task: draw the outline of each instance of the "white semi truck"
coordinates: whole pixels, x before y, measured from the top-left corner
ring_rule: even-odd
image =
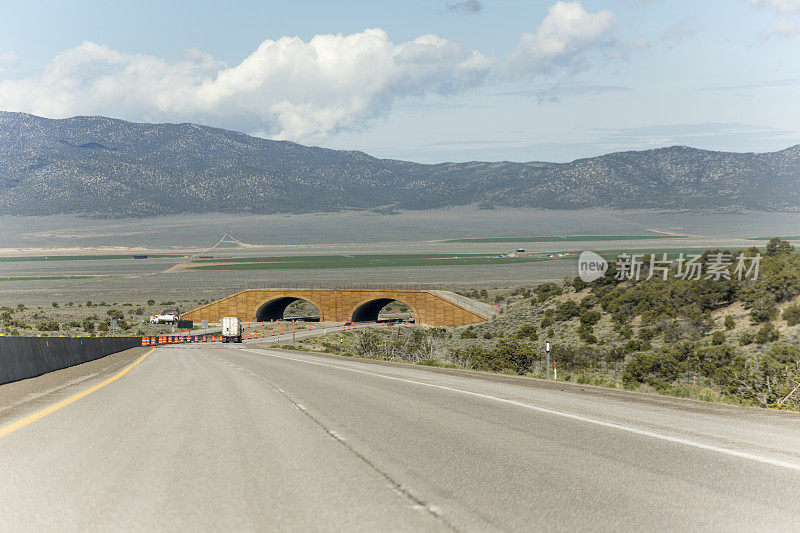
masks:
[[[240,319],[236,317],[223,317],[219,320],[221,321],[222,329],[221,342],[225,343],[231,342],[242,343],[242,337],[243,327]]]
[[[152,315],[148,318],[151,324],[174,324],[178,319],[178,314],[159,314],[157,315]]]

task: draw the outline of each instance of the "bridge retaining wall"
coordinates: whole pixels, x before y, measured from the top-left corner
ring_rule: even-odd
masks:
[[[124,350],[141,346],[141,337],[107,337],[85,338],[49,337],[4,337],[0,338],[0,385],[11,382],[29,378],[97,359]]]
[[[279,299],[299,299],[307,301],[317,308],[321,321],[343,322],[356,320],[355,313],[362,306],[383,300],[389,301],[396,300],[409,306],[413,312],[417,323],[438,327],[453,327],[483,322],[488,319],[487,315],[472,310],[442,295],[447,293],[424,290],[327,289],[247,289],[219,300],[181,314],[182,319],[192,320],[196,323],[205,320],[216,323],[221,317],[230,316],[238,317],[244,321],[256,320],[259,308],[264,304]]]

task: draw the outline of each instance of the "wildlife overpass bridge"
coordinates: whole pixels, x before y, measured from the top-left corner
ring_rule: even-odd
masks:
[[[357,322],[376,321],[382,308],[395,300],[411,308],[417,323],[440,327],[451,327],[483,322],[495,315],[493,306],[447,291],[425,290],[306,288],[289,289],[283,288],[266,288],[261,289],[247,289],[182,314],[180,318],[188,320],[216,322],[223,316],[235,316],[245,321],[265,321],[281,319],[286,308],[297,300],[303,300],[315,306],[319,314],[320,321],[344,322],[349,321]]]

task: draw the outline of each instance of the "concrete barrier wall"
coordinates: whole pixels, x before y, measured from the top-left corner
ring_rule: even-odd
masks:
[[[141,346],[141,337],[108,337],[86,338],[46,337],[0,337],[0,385],[10,382],[33,377],[64,368],[97,359],[119,351]]]

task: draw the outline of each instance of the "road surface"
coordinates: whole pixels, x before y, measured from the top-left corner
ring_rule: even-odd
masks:
[[[800,415],[738,408],[527,380],[278,351],[255,345],[200,344],[159,347],[140,360],[145,349],[127,357],[136,365],[116,380],[121,363],[79,379],[70,373],[68,385],[51,387],[57,373],[40,377],[51,385],[40,394],[18,392],[33,382],[0,386],[0,400],[14,405],[0,414],[0,511],[3,530],[354,530],[358,531],[459,530],[790,530],[800,528]],[[41,408],[89,387],[96,390],[43,415]]]

